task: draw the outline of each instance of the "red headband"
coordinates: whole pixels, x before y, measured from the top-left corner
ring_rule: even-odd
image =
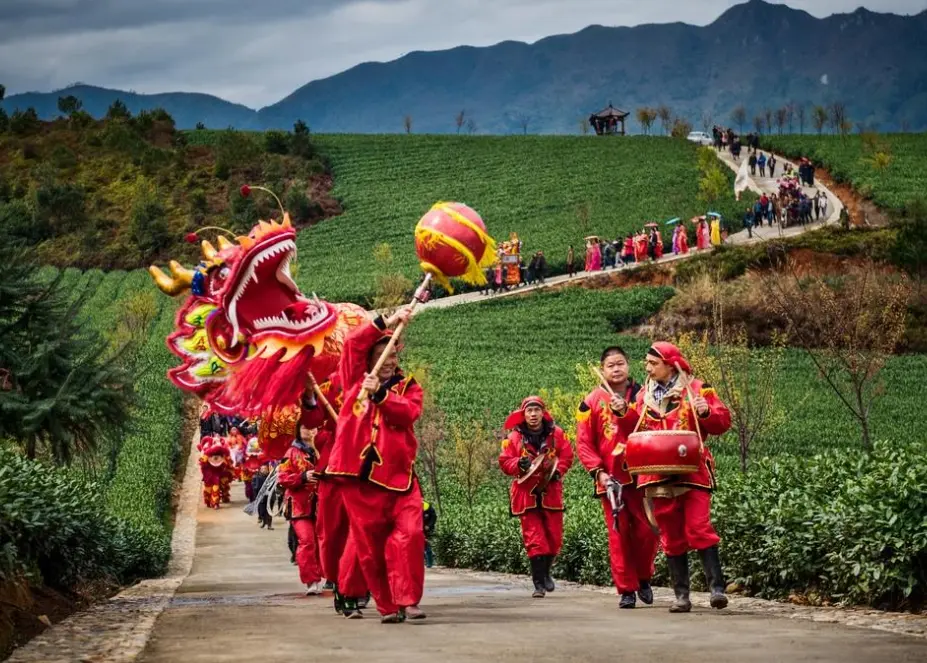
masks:
[[[655,342],[648,351],[648,355],[655,356],[671,366],[687,373],[691,373],[691,366],[682,354],[678,347],[671,343],[667,342]]]

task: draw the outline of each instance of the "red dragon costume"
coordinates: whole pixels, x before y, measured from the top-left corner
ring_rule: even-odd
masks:
[[[581,401],[576,414],[577,428],[577,453],[581,462],[594,481],[594,494],[602,503],[608,534],[610,564],[613,580],[621,599],[620,608],[634,608],[636,592],[645,603],[652,604],[653,596],[649,583],[655,571],[654,563],[658,542],[649,525],[644,511],[643,492],[636,485],[626,466],[624,450],[626,438],[618,425],[618,416],[610,407],[611,395],[602,386],[598,386]],[[623,504],[615,522],[611,505],[603,479],[618,484],[610,489],[617,491]],[[628,379],[622,398],[630,402],[634,402],[642,386]],[[610,353],[607,349],[602,362],[627,360],[621,351]]]
[[[563,430],[555,424],[542,399],[536,396],[529,396],[523,400],[519,409],[509,415],[505,422],[505,428],[512,431],[503,441],[498,461],[503,473],[518,479],[530,474],[525,481],[513,481],[510,491],[510,514],[519,517],[526,551],[530,562],[535,590],[533,596],[539,598],[556,589],[550,573],[554,559],[561,551],[563,536],[563,493],[562,478],[572,465],[574,458],[572,447]],[[533,431],[526,422],[526,409],[537,406],[543,411],[541,426]]]
[[[653,499],[654,516],[661,531],[662,544],[673,577],[676,600],[670,612],[686,612],[690,611],[688,551],[695,550],[700,554],[710,590],[712,607],[723,608],[728,604],[718,550],[720,539],[710,521],[711,493],[715,486],[714,461],[710,450],[704,443],[708,435],[723,435],[731,426],[731,413],[711,386],[697,379],[689,378],[691,367],[678,348],[670,342],[656,342],[647,352],[646,369],[651,377],[632,403],[616,419],[625,434],[630,434],[637,430],[687,430],[700,432],[702,446],[698,468],[695,473],[678,475],[642,474],[638,475],[638,486],[645,490],[646,499]],[[695,401],[688,396],[689,391],[695,396]]]
[[[293,279],[289,267],[296,253],[295,231],[286,213],[281,223],[260,221],[246,236],[237,237],[235,243],[220,235],[217,250],[208,240],[201,241],[202,260],[192,271],[171,260],[168,274],[153,265],[148,270],[160,290],[173,296],[189,291],[190,295],[177,312],[174,331],[167,338],[167,346],[183,362],[168,371],[168,378],[178,387],[204,398],[216,412],[261,417],[259,439],[265,460],[281,460],[292,442],[307,374],[311,371],[317,380],[326,378],[337,366],[345,334],[366,320],[365,310],[353,304],[335,304],[303,296]]]

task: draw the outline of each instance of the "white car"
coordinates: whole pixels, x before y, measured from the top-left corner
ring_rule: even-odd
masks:
[[[713,138],[708,134],[702,131],[692,131],[687,135],[687,140],[697,143],[704,146],[708,146],[713,145]]]

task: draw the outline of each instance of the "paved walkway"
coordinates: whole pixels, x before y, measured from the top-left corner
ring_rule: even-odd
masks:
[[[600,271],[580,271],[572,277],[561,275],[547,278],[544,284],[525,285],[497,294],[484,295],[479,292],[469,292],[433,300],[420,307],[418,311],[445,308],[467,303],[512,296],[535,290],[539,290],[574,281],[579,281],[621,271],[632,271],[650,264],[658,264],[663,265],[686,259],[711,250],[699,251],[691,250],[689,254],[679,256],[669,253],[655,263],[649,262],[613,269]],[[779,238],[791,237],[837,222],[843,205],[833,193],[818,182],[815,187],[803,187],[804,192],[813,195],[820,191],[824,191],[828,197],[829,213],[827,218],[805,226],[794,226],[782,229],[778,224],[754,228],[752,238],[746,230],[735,232],[728,237],[726,245],[748,245]],[[758,177],[751,178],[750,189],[758,193],[778,193],[778,187],[775,178],[762,178]],[[742,161],[748,158],[746,151],[742,153],[741,161],[735,163],[729,151],[718,152],[719,159],[736,173],[739,169]],[[784,172],[786,165],[790,164],[797,170],[797,164],[777,154],[778,163],[777,171],[780,175]],[[739,224],[739,219],[734,219],[732,223]]]
[[[157,622],[151,640],[139,659],[140,663],[217,663],[227,661],[369,661],[401,663],[471,661],[585,661],[616,657],[644,660],[661,651],[657,660],[665,662],[774,661],[927,661],[927,640],[805,620],[772,617],[756,607],[734,605],[725,612],[712,611],[700,594],[694,613],[675,617],[667,613],[670,591],[660,590],[655,606],[619,612],[614,594],[585,591],[577,586],[563,586],[543,600],[531,600],[527,578],[430,569],[422,605],[429,617],[423,622],[382,626],[372,606],[365,621],[348,621],[334,614],[329,597],[304,597],[295,566],[289,565],[285,522],[278,523],[274,531],[261,530],[241,509],[245,502],[237,485],[232,506],[214,512],[200,506],[192,571]]]

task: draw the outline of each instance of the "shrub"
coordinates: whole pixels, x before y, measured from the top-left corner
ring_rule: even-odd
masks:
[[[272,154],[285,155],[289,152],[289,138],[286,132],[276,130],[272,130],[264,133],[264,146],[266,151]]]

